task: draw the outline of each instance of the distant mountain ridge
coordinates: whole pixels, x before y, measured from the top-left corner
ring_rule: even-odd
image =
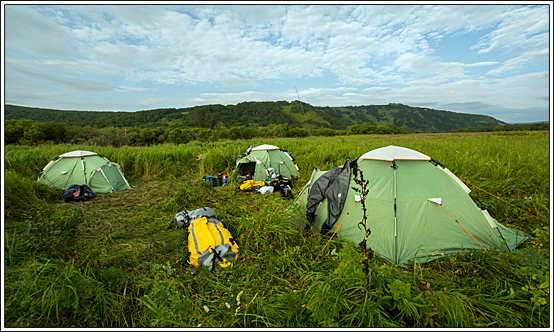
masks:
[[[453,129],[505,125],[506,123],[489,116],[430,109],[397,104],[333,107],[321,107],[299,102],[275,101],[277,102],[244,102],[233,105],[205,105],[186,108],[171,108],[129,112],[85,111],[70,111],[28,107],[12,105],[5,105],[4,120],[28,119],[38,122],[57,122],[71,125],[97,127],[138,127],[142,128],[169,127],[213,128],[223,125],[228,128],[240,126],[251,126],[264,127],[271,124],[286,124],[292,127],[304,127],[308,124],[310,128],[328,128],[340,130],[356,124],[369,123],[377,125],[393,125],[411,132],[417,131],[434,132],[449,132]]]

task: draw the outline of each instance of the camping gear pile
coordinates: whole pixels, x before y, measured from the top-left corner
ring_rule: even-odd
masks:
[[[421,153],[410,149],[394,146],[390,146],[369,151],[355,160],[347,160],[343,166],[327,171],[314,170],[309,181],[292,204],[306,211],[307,222],[323,233],[360,243],[364,238],[364,231],[358,226],[363,217],[361,197],[352,187],[359,187],[353,179],[360,179],[360,171],[368,182],[365,203],[367,211],[367,227],[372,231],[365,244],[379,256],[392,263],[403,266],[429,261],[447,255],[468,250],[505,250],[512,251],[525,240],[529,238],[527,234],[502,225],[492,218],[486,210],[481,210],[468,195],[471,191],[462,181],[440,163]]]
[[[280,192],[281,197],[293,199],[294,198],[292,194],[293,183],[291,179],[286,178],[279,174],[276,174],[272,168],[267,169],[267,173],[271,176],[263,181],[245,180],[237,187],[242,191],[253,191],[255,190],[263,194],[275,192]]]
[[[281,149],[279,147],[264,144],[253,148],[249,147],[245,153],[237,160],[235,169],[233,175],[233,180],[238,182],[240,191],[251,191],[255,190],[263,194],[274,192],[280,192],[281,196],[287,198],[293,198],[291,189],[293,188],[293,181],[299,178],[300,174],[298,168],[294,162],[295,159],[289,151]]]
[[[224,227],[223,223],[216,218],[216,212],[212,209],[207,207],[189,210],[178,212],[167,228],[188,228],[188,247],[189,253],[187,257],[187,262],[192,265],[206,267],[213,271],[219,269],[230,266],[236,259],[238,251],[238,245],[232,237],[228,229]]]
[[[220,174],[214,176],[208,175],[203,176],[202,180],[206,182],[213,187],[220,186],[225,186],[228,182],[229,178],[227,174],[218,173]]]
[[[265,144],[252,148],[251,146],[236,162],[236,166],[233,175],[233,180],[241,183],[246,180],[263,181],[271,177],[267,170],[270,169],[274,170],[276,174],[279,174],[286,178],[294,180],[298,179],[300,175],[298,168],[294,162],[295,158],[287,151],[275,146]]]

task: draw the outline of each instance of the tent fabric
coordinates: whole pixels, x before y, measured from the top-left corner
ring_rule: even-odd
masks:
[[[98,154],[93,152],[81,150],[77,150],[75,151],[69,152],[61,155],[58,157],[80,157],[97,155]]]
[[[447,255],[468,250],[513,250],[530,236],[522,232],[503,226],[491,217],[493,223],[485,216],[489,213],[481,210],[473,201],[464,188],[439,166],[434,165],[427,159],[399,159],[397,154],[392,161],[385,159],[358,159],[356,163],[358,172],[350,172],[347,195],[343,202],[338,202],[337,195],[332,193],[322,193],[321,186],[315,186],[319,179],[337,172],[336,168],[327,172],[315,172],[310,182],[299,195],[296,204],[307,212],[313,212],[313,199],[324,197],[314,213],[312,225],[319,231],[324,231],[331,225],[330,233],[335,232],[338,237],[358,243],[363,239],[364,235],[358,224],[363,218],[362,203],[356,201],[359,194],[351,188],[358,187],[352,179],[359,178],[356,173],[363,172],[364,180],[368,181],[368,194],[365,200],[367,212],[367,225],[371,232],[366,244],[378,255],[393,263],[404,266],[417,262],[421,263]],[[340,214],[336,217],[335,206],[341,207]],[[408,155],[417,156],[417,152],[412,150]],[[335,200],[331,205],[324,201]]]
[[[393,146],[389,146],[381,148],[370,151],[363,155],[358,158],[363,159],[382,160],[386,161],[401,160],[431,160],[431,158],[419,152],[409,149],[401,147]]]
[[[110,161],[94,152],[77,150],[60,155],[45,166],[37,181],[53,187],[60,188],[66,190],[72,185],[86,185],[95,193],[107,193],[131,188],[124,176],[119,165]]]
[[[264,144],[253,148],[252,147],[252,151],[270,150],[279,150],[279,147],[274,146],[272,145]]]
[[[274,169],[276,173],[288,178],[298,178],[300,174],[296,165],[293,161],[291,157],[278,147],[271,145],[264,144],[251,149],[249,154],[238,159],[235,167],[234,176],[235,179],[241,176],[246,176],[250,173],[253,181],[263,181],[269,177],[267,169],[272,168]]]

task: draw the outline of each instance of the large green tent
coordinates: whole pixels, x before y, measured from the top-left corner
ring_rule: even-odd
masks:
[[[247,155],[246,155],[238,159],[236,165],[233,175],[234,179],[244,179],[249,173],[252,177],[252,180],[257,181],[263,181],[269,177],[267,169],[272,168],[276,174],[280,174],[284,177],[296,179],[300,176],[298,168],[294,162],[292,156],[287,151],[275,146],[265,144],[249,149]]]
[[[352,188],[362,188],[353,181],[362,175],[367,184],[368,193],[365,200],[367,225],[371,232],[366,243],[376,254],[392,263],[404,266],[424,262],[469,249],[513,251],[520,243],[529,238],[527,234],[502,225],[492,218],[486,210],[481,210],[469,196],[471,190],[457,177],[438,162],[423,154],[407,148],[388,146],[371,151],[352,161],[347,161],[344,166],[327,171],[314,170],[310,180],[293,204],[299,206],[317,230],[359,243],[365,236],[359,225],[363,217],[361,195]]]
[[[118,164],[109,161],[108,159],[93,152],[78,150],[60,155],[45,166],[37,181],[53,187],[60,188],[66,190],[73,184],[82,185],[86,185],[95,193],[107,193],[131,188],[124,176]]]

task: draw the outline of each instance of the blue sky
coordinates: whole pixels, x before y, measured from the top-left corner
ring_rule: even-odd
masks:
[[[88,2],[51,5],[38,2],[34,5],[8,1],[2,3],[3,31],[3,100],[5,104],[67,110],[127,111],[187,107],[210,104],[235,104],[246,101],[291,101],[299,99],[315,106],[340,106],[396,103],[456,112],[488,115],[509,123],[547,121],[550,117],[550,7],[548,2],[536,2],[533,6],[493,2],[487,5],[461,2],[440,4],[414,2],[340,5],[318,3],[302,5],[268,4],[223,5],[204,3],[192,6],[184,2],[169,2],[163,5],[145,3],[96,5]]]

